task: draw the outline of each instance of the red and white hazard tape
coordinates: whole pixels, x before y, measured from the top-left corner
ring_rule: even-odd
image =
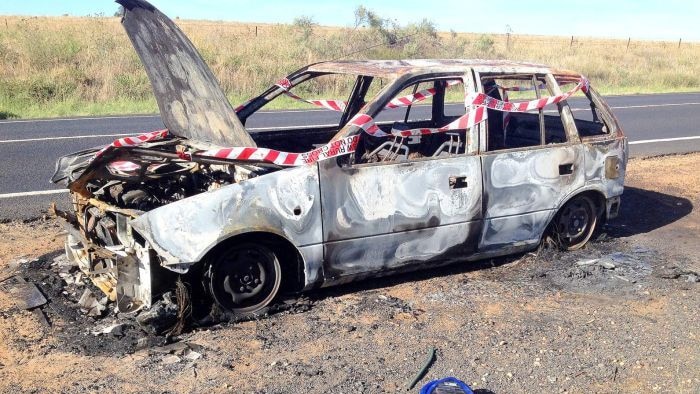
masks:
[[[203,157],[237,161],[252,161],[268,163],[284,166],[299,166],[309,164],[354,152],[359,140],[359,135],[354,135],[330,142],[325,145],[308,152],[300,153],[295,153],[285,152],[264,148],[254,148],[250,147],[242,148],[225,148],[201,151],[191,153],[191,157]]]
[[[331,110],[340,112],[344,111],[347,106],[347,102],[342,100],[329,100],[325,99],[315,100],[310,100],[301,98],[288,90],[293,86],[287,78],[285,78],[274,84],[282,89],[284,94],[296,100],[304,102]],[[434,88],[428,88],[405,96],[392,99],[386,106],[386,108],[397,108],[412,105],[435,95],[437,90]],[[462,80],[447,80],[447,87],[463,83]],[[241,110],[250,102],[246,102],[235,109],[237,113]]]
[[[130,147],[140,145],[144,143],[160,140],[165,138],[169,135],[169,131],[166,129],[146,133],[133,137],[126,137],[116,140],[109,145],[99,151],[95,154],[95,158],[96,157],[100,156],[103,152],[112,147],[118,148],[121,147]]]
[[[486,107],[487,108],[507,112],[525,112],[542,108],[549,105],[558,103],[567,99],[579,90],[587,92],[589,85],[587,78],[581,78],[574,88],[565,93],[555,96],[551,96],[535,100],[520,102],[512,102],[495,99],[483,93],[479,93],[471,94],[467,100],[467,104]]]
[[[405,137],[425,135],[457,130],[464,130],[470,128],[486,119],[486,112],[483,107],[474,107],[464,115],[444,126],[439,128],[422,128],[403,130],[392,129],[389,133],[385,132],[378,127],[371,116],[364,114],[359,114],[352,118],[348,124],[358,127],[368,134],[377,137],[395,136],[396,137]]]
[[[385,108],[397,108],[405,106],[409,106],[433,96],[436,94],[436,88],[428,88],[402,97],[398,97],[393,99],[387,104]],[[454,86],[463,82],[460,80],[447,80],[446,83],[446,87]]]
[[[299,166],[309,164],[354,152],[359,141],[360,135],[354,135],[330,142],[309,152],[297,153],[284,152],[267,148],[247,147],[221,148],[209,150],[177,153],[183,160],[190,160],[194,157],[198,157],[237,161],[250,161],[268,163],[284,166]],[[153,138],[156,132],[159,140],[168,136],[167,130],[164,130],[135,137],[127,137],[131,143],[117,142],[111,144],[100,152],[110,147],[133,147],[145,142],[147,138]],[[127,175],[141,168],[139,164],[128,161],[117,160],[107,164],[107,168],[114,173]]]
[[[283,90],[285,95],[294,99],[331,110],[340,112],[344,111],[347,105],[347,102],[342,100],[328,100],[324,99],[320,100],[310,100],[304,99],[290,92],[289,90],[292,86],[291,82],[286,78],[284,78],[275,84]]]
[[[431,134],[456,130],[465,130],[487,119],[487,109],[493,109],[505,112],[524,112],[541,108],[565,100],[579,90],[587,92],[589,88],[589,83],[587,79],[582,77],[574,88],[563,94],[525,102],[512,102],[494,99],[483,93],[474,93],[469,95],[465,101],[467,113],[441,128],[422,128],[406,130],[400,130],[392,129],[389,133],[385,132],[378,127],[371,116],[364,114],[357,114],[350,120],[349,125],[358,127],[368,134],[377,137],[391,136],[406,137]],[[309,152],[299,153],[284,152],[266,148],[243,147],[223,148],[185,153],[177,152],[182,159],[189,160],[195,157],[203,157],[237,161],[251,161],[275,164],[282,166],[299,166],[309,164],[354,152],[359,141],[360,135],[352,135],[326,144]],[[132,147],[145,143],[163,139],[169,136],[168,130],[160,130],[133,137],[129,137],[118,139],[97,153],[96,157],[111,147]],[[109,164],[116,171],[134,171],[137,164],[129,162],[116,161]],[[291,85],[287,79],[286,84]]]
[[[439,128],[422,128],[406,130],[400,130],[392,129],[388,134],[378,127],[371,116],[364,114],[359,114],[352,118],[349,124],[360,128],[368,134],[378,137],[388,136],[405,137],[431,134],[455,130],[467,129],[487,119],[487,108],[507,112],[526,112],[531,110],[540,109],[546,106],[564,101],[579,90],[587,92],[589,84],[587,79],[582,77],[574,88],[563,94],[525,102],[512,102],[495,99],[483,93],[474,93],[469,95],[466,100],[467,113],[449,124]],[[506,118],[506,122],[510,119]]]

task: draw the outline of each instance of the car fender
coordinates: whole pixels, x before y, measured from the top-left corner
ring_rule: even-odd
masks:
[[[563,207],[571,200],[575,197],[583,193],[594,192],[601,195],[606,199],[609,197],[606,193],[605,187],[600,183],[588,183],[582,187],[577,189],[566,195],[562,198],[557,206],[550,213],[547,218],[548,225],[544,227],[545,231],[549,226],[554,218],[561,209]],[[540,235],[540,237],[545,234],[544,233]]]
[[[131,221],[131,225],[163,259],[163,264],[166,268],[171,266],[181,271],[186,270],[187,266],[200,261],[208,251],[226,239],[248,232],[264,232],[273,233],[288,240],[297,248],[322,242],[319,178],[317,165],[311,165],[282,170],[223,187],[219,189],[190,197],[158,208],[146,213]]]

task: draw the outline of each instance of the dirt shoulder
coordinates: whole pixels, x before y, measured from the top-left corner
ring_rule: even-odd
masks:
[[[55,271],[62,252],[62,228],[54,221],[0,224],[0,272],[23,255],[22,276],[38,286],[50,301],[42,310],[51,326],[44,325],[40,315],[21,309],[7,292],[0,290],[0,392],[121,392],[372,393],[405,391],[404,386],[420,368],[430,347],[437,348],[437,359],[419,385],[436,378],[455,375],[483,393],[552,392],[700,392],[700,283],[700,213],[700,154],[630,160],[621,217],[608,224],[600,238],[581,251],[564,253],[546,249],[524,255],[387,278],[315,292],[290,303],[290,310],[259,320],[195,330],[174,339],[176,344],[163,348],[165,340],[144,334],[137,324],[125,325],[110,334],[94,335],[91,331],[111,325],[111,318],[95,320],[80,313],[74,305],[83,288],[64,287]]]

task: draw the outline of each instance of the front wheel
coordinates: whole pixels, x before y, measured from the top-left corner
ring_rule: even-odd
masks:
[[[579,249],[585,245],[591,238],[596,228],[598,217],[593,201],[588,196],[577,196],[565,204],[563,208],[558,212],[554,220],[552,232],[555,240],[561,249],[566,250],[574,250]]]
[[[243,243],[226,248],[210,259],[206,266],[204,273],[204,284],[208,289],[215,303],[224,310],[240,316],[260,314],[273,300],[279,291],[281,280],[281,269],[279,261],[275,253],[266,246],[249,243]]]

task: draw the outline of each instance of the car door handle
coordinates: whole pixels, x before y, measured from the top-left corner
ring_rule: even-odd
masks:
[[[468,186],[467,177],[465,176],[452,176],[450,177],[449,178],[449,183],[450,189],[454,189],[465,188]]]
[[[563,164],[559,165],[559,174],[562,175],[568,175],[573,173],[573,163],[566,163],[568,164]]]

